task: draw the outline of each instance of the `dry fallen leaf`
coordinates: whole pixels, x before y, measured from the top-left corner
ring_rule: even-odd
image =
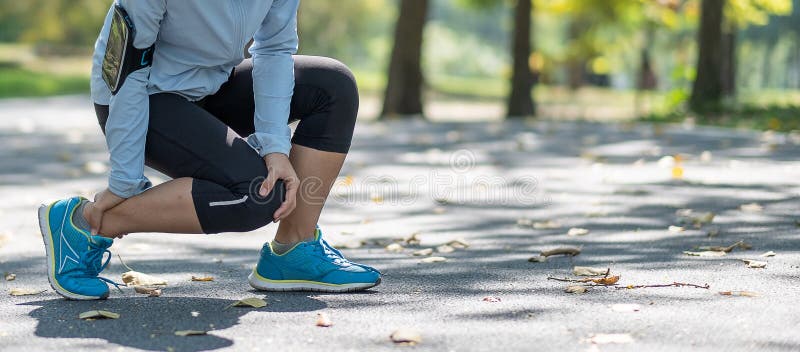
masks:
[[[177,336],[190,336],[207,335],[207,331],[195,330],[179,330],[181,331],[176,331],[173,333]]]
[[[539,255],[541,256],[538,256],[532,257],[527,260],[530,262],[545,262],[547,261],[547,257],[543,256]]]
[[[129,285],[138,286],[161,286],[168,285],[166,281],[160,278],[147,274],[131,270],[122,274],[122,280],[125,284]]]
[[[713,156],[711,152],[707,150],[701,153],[699,158],[701,162],[706,163],[710,163],[712,160]]]
[[[749,204],[744,204],[740,206],[740,210],[744,212],[747,212],[754,213],[763,211],[763,206],[757,203],[747,203]]]
[[[759,255],[762,257],[771,257],[776,256],[776,253],[773,251],[769,251]]]
[[[672,177],[676,179],[682,179],[684,174],[684,169],[682,166],[678,165],[677,165],[672,168]]]
[[[689,256],[710,257],[716,257],[725,256],[727,252],[721,251],[702,251],[698,252],[688,251],[684,251],[683,253]]]
[[[757,292],[747,291],[720,291],[722,292],[718,292],[722,295],[731,296],[752,297],[756,297],[760,296]]]
[[[5,280],[8,281],[12,281],[16,279],[16,275],[12,273],[6,273],[5,276]]]
[[[752,245],[749,244],[742,241],[739,241],[729,246],[719,246],[701,247],[697,248],[701,251],[720,251],[730,253],[733,249],[738,248],[743,250],[747,250],[752,249]]]
[[[462,239],[454,239],[446,244],[456,249],[466,249],[470,246],[468,242],[466,240]]]
[[[416,233],[412,233],[408,238],[403,239],[404,242],[408,245],[418,245],[422,242],[421,241],[419,238],[419,232],[414,232]]]
[[[561,225],[559,222],[551,220],[545,220],[547,221],[535,222],[533,224],[533,228],[536,229],[557,229],[561,227]]]
[[[9,291],[9,295],[16,296],[36,295],[46,291],[47,290],[39,289],[27,289],[13,288]]]
[[[668,231],[672,233],[676,233],[683,232],[685,229],[683,227],[671,225],[671,226],[668,227]]]
[[[456,249],[451,246],[446,244],[444,245],[443,245],[436,247],[436,251],[440,253],[450,253],[456,251],[454,250]]]
[[[160,297],[162,293],[162,291],[160,287],[154,286],[134,286],[134,289],[136,293],[145,294],[151,297]]]
[[[447,258],[438,256],[431,256],[433,257],[428,257],[421,260],[419,261],[422,263],[433,263],[444,262],[448,259]]]
[[[618,344],[631,343],[635,340],[628,334],[594,334],[588,339],[592,344],[596,344],[600,345],[605,344]]]
[[[424,248],[426,249],[421,249],[413,252],[412,254],[415,256],[428,256],[432,254],[434,250],[431,248]]]
[[[191,281],[200,282],[209,282],[214,281],[214,278],[210,276],[201,277],[193,276],[191,277]]]
[[[571,228],[567,233],[568,236],[583,236],[589,234],[590,231],[588,229],[582,228]]]
[[[482,299],[482,301],[495,303],[497,302],[501,302],[501,300],[499,297],[487,296]]]
[[[565,288],[565,292],[568,293],[577,294],[581,294],[587,292],[587,288],[585,286],[577,285],[570,285]]]
[[[118,319],[120,316],[120,314],[108,311],[102,310],[94,310],[85,312],[79,314],[79,319]]]
[[[244,307],[261,308],[267,306],[267,302],[261,298],[253,297],[245,298],[233,303],[225,308],[233,307]]]
[[[641,310],[641,306],[637,304],[613,304],[611,307],[612,311],[619,312],[637,312]]]
[[[766,267],[768,263],[763,261],[752,260],[748,259],[741,260],[745,263],[748,268],[764,268]]]
[[[615,284],[619,281],[620,277],[620,276],[616,275],[618,276],[601,277],[603,278],[592,279],[591,281],[597,284],[604,285],[611,285]]]
[[[393,332],[390,336],[390,338],[394,343],[402,345],[407,345],[412,346],[421,343],[422,339],[421,334],[417,331],[413,329],[406,328],[402,328]]]
[[[517,226],[522,227],[528,227],[532,225],[533,223],[531,219],[525,218],[518,218],[516,222]]]
[[[404,247],[398,243],[391,243],[385,247],[385,250],[389,252],[396,253],[402,252],[404,249]]]
[[[676,211],[676,215],[681,223],[691,224],[696,228],[700,228],[706,224],[708,224],[712,222],[716,214],[712,212],[698,213],[691,209],[680,209]]]
[[[316,326],[323,327],[329,327],[333,325],[333,323],[325,312],[321,312],[317,314],[317,317]]]
[[[575,247],[561,247],[550,250],[540,252],[540,256],[548,257],[556,255],[576,256],[581,253],[581,250]]]
[[[2,247],[4,245],[9,241],[9,236],[11,236],[7,233],[0,233],[0,247]]]
[[[580,266],[575,266],[573,269],[573,274],[577,276],[591,276],[606,275],[610,270],[606,268],[588,267]]]

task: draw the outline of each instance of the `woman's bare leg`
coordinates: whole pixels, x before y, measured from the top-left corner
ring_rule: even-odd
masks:
[[[141,194],[126,200],[104,213],[100,230],[100,236],[112,238],[124,234],[142,232],[181,233],[203,233],[195,211],[191,193],[192,189],[192,178],[179,178],[164,183],[152,188]]]
[[[298,145],[293,144],[290,156],[290,160],[300,181],[300,189],[298,190],[296,207],[292,213],[280,221],[278,230],[275,239],[282,243],[292,243],[308,239],[313,234],[324,204],[345,160],[346,154],[322,151]]]
[[[191,193],[192,185],[192,178],[179,178],[159,185],[139,195],[126,200],[104,214],[100,232],[102,236],[114,238],[122,234],[144,232],[173,233],[203,233],[195,211]],[[290,156],[290,160],[301,182],[297,197],[297,206],[290,215],[281,220],[276,237],[279,242],[286,243],[298,242],[312,236],[324,204],[345,160],[346,154],[321,151],[294,144]]]

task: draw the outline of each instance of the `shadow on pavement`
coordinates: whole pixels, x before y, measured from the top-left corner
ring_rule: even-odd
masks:
[[[136,298],[114,299],[103,301],[72,301],[60,299],[24,303],[24,305],[41,306],[28,314],[38,321],[35,336],[51,338],[93,338],[102,339],[114,344],[146,350],[202,351],[219,349],[233,345],[233,340],[216,335],[214,331],[226,329],[239,324],[239,319],[246,314],[253,312],[290,312],[319,310],[326,307],[325,302],[300,294],[282,295],[280,300],[268,299],[269,305],[263,309],[241,308],[235,307],[224,309],[234,301],[224,299],[189,297]],[[112,311],[121,315],[119,319],[93,320],[78,320],[79,313],[98,309]],[[207,335],[181,337],[173,333],[181,330],[196,330],[209,331]]]

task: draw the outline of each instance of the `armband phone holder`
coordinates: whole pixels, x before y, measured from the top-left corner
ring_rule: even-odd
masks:
[[[134,47],[134,42],[136,31],[133,21],[123,7],[119,5],[114,5],[112,20],[107,42],[104,58],[102,64],[102,77],[112,94],[116,94],[120,90],[129,74],[145,67],[151,66],[154,49],[154,45],[144,49],[139,49]]]

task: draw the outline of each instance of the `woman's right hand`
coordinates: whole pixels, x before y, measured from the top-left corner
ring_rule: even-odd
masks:
[[[125,198],[120,197],[111,192],[107,188],[101,192],[95,195],[93,202],[89,202],[84,208],[84,216],[91,227],[91,234],[96,235],[101,232],[102,219],[105,212],[123,202]]]

